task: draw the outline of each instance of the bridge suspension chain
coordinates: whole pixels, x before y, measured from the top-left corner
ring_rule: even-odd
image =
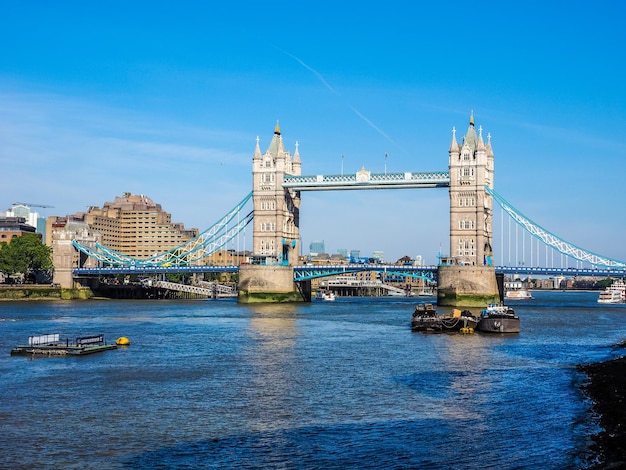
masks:
[[[560,238],[533,222],[518,211],[500,195],[492,189],[485,185],[485,191],[494,198],[501,208],[517,223],[533,236],[537,238],[547,245],[555,249],[561,253],[577,260],[590,263],[595,266],[603,266],[617,268],[626,268],[626,262],[621,261],[602,256],[584,249],[578,247]]]

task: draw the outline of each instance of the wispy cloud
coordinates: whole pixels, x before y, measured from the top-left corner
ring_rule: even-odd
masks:
[[[234,204],[249,191],[248,181],[240,176],[248,173],[250,156],[224,146],[223,132],[171,123],[145,113],[138,113],[51,94],[1,93],[0,100],[3,104],[0,110],[0,172],[11,177],[4,179],[0,192],[0,210],[6,209],[12,200],[33,200],[55,206],[54,214],[63,215],[83,210],[88,205],[99,205],[126,191],[148,195],[170,212],[176,211],[175,219],[204,229],[217,220],[228,207],[221,207],[222,201],[209,205],[198,202],[214,197],[216,191],[222,194],[225,206],[230,199]]]
[[[321,83],[330,91],[337,96],[345,100],[341,94],[333,87],[328,82],[321,73],[313,68],[296,56],[276,46],[274,46],[277,50],[290,57],[316,76]],[[369,126],[395,146],[399,145],[385,132],[377,126],[361,112],[349,103],[346,100],[346,105],[362,120]]]

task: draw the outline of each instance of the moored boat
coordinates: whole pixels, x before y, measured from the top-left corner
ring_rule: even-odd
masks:
[[[442,331],[442,323],[436,312],[436,310],[432,303],[419,303],[416,307],[412,315],[411,324],[412,331]]]
[[[602,292],[599,295],[597,302],[607,304],[613,304],[626,302],[626,283],[621,279],[616,280]]]
[[[411,327],[413,331],[449,332],[458,331],[469,333],[473,332],[480,319],[467,310],[461,311],[455,308],[452,313],[443,315],[437,314],[435,307],[429,303],[417,305],[412,316]]]
[[[326,301],[334,301],[336,298],[335,293],[329,290],[319,290],[317,291],[316,292],[316,299]]]
[[[486,309],[482,310],[477,329],[482,332],[497,333],[519,333],[521,329],[521,323],[519,318],[511,307],[503,304],[490,304]]]
[[[527,300],[533,298],[530,292],[527,289],[521,288],[519,289],[513,289],[505,291],[505,299],[510,300]]]

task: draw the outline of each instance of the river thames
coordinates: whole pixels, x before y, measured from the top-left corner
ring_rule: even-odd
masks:
[[[581,468],[592,434],[599,431],[579,386],[585,378],[575,365],[609,359],[619,353],[612,346],[626,338],[626,305],[598,305],[596,292],[534,292],[535,299],[513,303],[523,325],[520,335],[411,333],[410,320],[417,298],[339,298],[334,303],[239,305],[233,300],[181,301],[132,301],[0,302],[0,424],[0,468],[144,469],[239,468],[302,469],[430,468],[557,469]],[[131,346],[84,357],[27,358],[10,356],[11,347],[26,343],[29,335],[59,332],[63,338],[103,333],[108,343],[123,335],[130,339]]]

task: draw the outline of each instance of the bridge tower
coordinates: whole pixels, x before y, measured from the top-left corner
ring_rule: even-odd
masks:
[[[241,266],[239,272],[239,302],[266,302],[304,300],[293,280],[293,268],[298,262],[300,247],[299,221],[300,199],[300,192],[282,187],[284,175],[301,175],[301,161],[297,142],[294,156],[285,150],[280,128],[277,122],[271,142],[265,153],[261,153],[258,136],[253,158],[253,232],[253,252],[251,264]]]
[[[481,126],[476,133],[473,112],[467,130],[460,146],[456,138],[456,129],[452,129],[452,141],[449,149],[450,201],[450,257],[442,258],[438,271],[438,304],[443,305],[472,306],[483,306],[487,303],[499,300],[498,291],[493,263],[492,236],[493,199],[484,189],[485,185],[493,189],[494,177],[494,157],[489,134],[486,145],[483,139]]]

